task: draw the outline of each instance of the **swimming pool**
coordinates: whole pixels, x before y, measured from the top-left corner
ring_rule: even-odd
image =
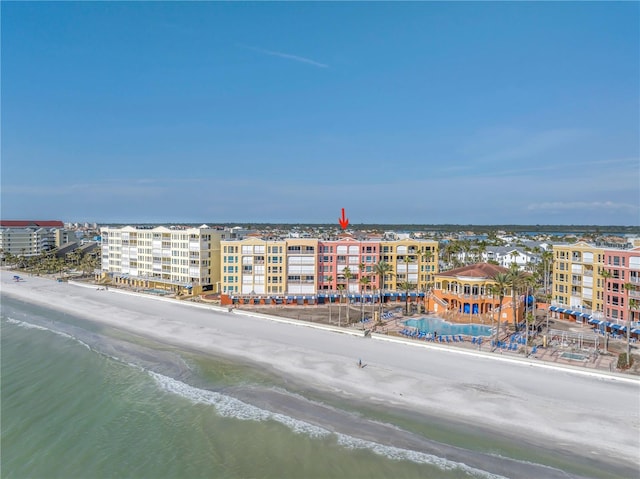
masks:
[[[153,289],[146,289],[142,291],[145,293],[156,295],[161,295],[159,296],[170,294],[170,292],[166,290],[160,289],[155,289],[151,288]]]
[[[440,335],[454,335],[477,336],[483,336],[490,337],[493,333],[493,327],[477,324],[461,324],[449,323],[441,319],[432,317],[430,317],[417,320],[408,320],[404,322],[406,326],[430,333],[436,332]]]
[[[588,359],[587,356],[581,354],[566,352],[565,352],[560,355],[561,358],[570,360],[585,361]]]

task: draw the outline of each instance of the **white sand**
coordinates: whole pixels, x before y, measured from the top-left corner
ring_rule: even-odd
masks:
[[[506,361],[499,356],[449,350],[435,345],[415,346],[402,340],[394,342],[294,325],[279,318],[272,321],[222,309],[103,290],[26,276],[24,281],[15,283],[11,272],[2,271],[0,284],[2,293],[173,344],[253,361],[312,387],[378,403],[404,407],[425,415],[453,418],[500,431],[517,432],[525,439],[587,454],[612,456],[640,467],[640,380],[633,378],[568,369],[519,360]],[[359,357],[366,365],[365,369],[356,367]]]

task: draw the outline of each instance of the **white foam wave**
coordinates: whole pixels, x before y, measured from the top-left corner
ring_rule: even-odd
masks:
[[[79,344],[90,350],[92,350],[90,346],[77,338],[69,334],[59,331],[54,330],[46,327],[8,317],[6,320],[7,323],[14,324],[20,327],[27,329],[34,329],[43,331],[47,331],[62,337],[73,340]]]
[[[478,477],[490,479],[507,479],[502,476],[495,474],[469,466],[463,463],[453,461],[434,455],[416,451],[384,445],[342,434],[337,433],[338,439],[338,443],[344,447],[352,449],[368,449],[376,454],[384,456],[390,459],[399,460],[405,460],[417,463],[433,465],[445,471],[458,470],[474,477]]]
[[[180,395],[194,402],[213,405],[221,416],[234,418],[242,420],[252,420],[259,421],[274,420],[285,425],[297,433],[303,433],[313,437],[324,437],[332,434],[328,430],[290,417],[282,414],[270,412],[239,400],[216,392],[196,388],[174,379],[149,370],[149,373],[165,391]]]
[[[274,420],[285,425],[295,432],[307,435],[314,438],[326,437],[335,434],[326,429],[282,414],[270,412],[239,400],[216,392],[200,389],[152,371],[147,371],[163,390],[186,398],[196,403],[213,405],[221,416],[234,418],[242,420],[252,420],[259,421]],[[379,455],[396,460],[406,460],[418,463],[432,465],[444,470],[460,470],[474,477],[480,477],[490,479],[504,479],[503,476],[496,475],[488,472],[473,468],[462,463],[452,461],[436,456],[420,452],[388,446],[339,433],[335,433],[338,444],[344,447],[354,449],[367,449]]]
[[[499,459],[507,459],[514,462],[526,465],[530,465],[535,466],[541,468],[545,468],[550,470],[562,472],[558,469],[554,467],[543,464],[538,463],[525,460],[512,458],[508,458],[499,454],[495,453],[488,453],[489,456],[495,457]]]

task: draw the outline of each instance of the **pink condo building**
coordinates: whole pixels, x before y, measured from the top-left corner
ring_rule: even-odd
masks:
[[[630,319],[632,323],[640,322],[640,247],[629,250],[605,250],[603,269],[608,273],[604,279],[604,310],[606,319],[621,325]]]
[[[379,288],[380,282],[378,277],[375,273],[375,266],[380,260],[380,243],[375,241],[359,241],[352,238],[344,238],[336,241],[319,241],[318,246],[318,292],[338,291],[343,290],[351,294],[372,292]],[[352,274],[344,274],[348,272]]]

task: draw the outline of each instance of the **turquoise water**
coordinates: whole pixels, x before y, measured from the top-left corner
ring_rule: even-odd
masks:
[[[171,294],[169,291],[161,289],[145,289],[144,292],[147,293],[157,295],[166,295]]]
[[[406,326],[431,333],[437,332],[438,335],[452,335],[475,336],[491,336],[493,331],[491,327],[478,324],[459,324],[449,323],[438,318],[424,318],[417,320],[408,320],[404,322]]]
[[[565,352],[563,353],[562,353],[560,357],[565,359],[574,360],[584,361],[588,359],[588,357],[584,355],[575,353]]]
[[[27,478],[371,478],[552,477],[571,477],[560,470],[591,477],[613,477],[597,464],[585,464],[498,436],[491,436],[459,424],[452,425],[390,409],[382,411],[356,401],[298,388],[249,365],[183,351],[55,312],[2,297],[1,426],[2,478]]]

